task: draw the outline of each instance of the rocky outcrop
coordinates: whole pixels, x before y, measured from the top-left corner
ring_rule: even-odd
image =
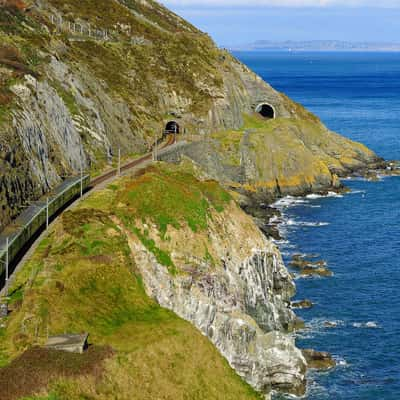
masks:
[[[246,125],[240,130],[224,134],[215,134],[205,140],[194,142],[180,149],[180,154],[175,154],[174,158],[161,158],[170,161],[178,161],[187,156],[200,166],[212,177],[225,185],[235,189],[249,197],[245,202],[247,209],[249,204],[270,203],[275,199],[287,195],[298,196],[313,193],[325,193],[330,190],[341,191],[342,185],[338,176],[345,176],[359,170],[380,165],[380,160],[375,154],[363,146],[328,131],[320,122],[313,119],[304,120],[293,118],[283,118],[271,121],[263,121],[256,114],[249,118],[247,126],[257,125],[257,128],[246,129]]]
[[[209,222],[208,230],[204,233],[193,233],[189,228],[177,230],[169,227],[166,235],[169,239],[163,246],[168,246],[174,263],[182,273],[173,274],[156,260],[155,256],[147,250],[137,236],[126,230],[133,257],[140,270],[147,294],[157,300],[162,306],[172,310],[183,318],[191,322],[209,338],[239,374],[256,389],[268,395],[274,389],[299,395],[304,393],[306,364],[301,352],[295,347],[294,340],[287,332],[293,329],[296,323],[296,316],[290,309],[290,299],[296,291],[293,282],[283,263],[278,249],[262,235],[250,218],[233,203],[222,214],[216,213]],[[198,244],[203,243],[205,236],[209,238],[212,247],[208,249],[214,262],[213,268],[195,255]],[[157,246],[161,245],[159,237],[153,226],[150,233]],[[123,229],[122,221],[115,221]]]

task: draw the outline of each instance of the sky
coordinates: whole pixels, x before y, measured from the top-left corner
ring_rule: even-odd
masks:
[[[334,40],[380,42],[391,42],[400,43],[400,0],[250,0],[163,0],[163,4],[211,35],[220,46],[231,46],[249,43],[259,40],[271,40],[275,41],[294,40],[304,41],[309,40]]]

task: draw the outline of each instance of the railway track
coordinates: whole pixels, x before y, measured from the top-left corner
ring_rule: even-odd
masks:
[[[107,173],[95,178],[91,180],[90,185],[91,187],[95,187],[116,176],[117,176],[118,172],[116,168]],[[132,161],[122,166],[121,167],[121,173],[136,167],[152,158],[152,152],[138,159]],[[170,146],[175,143],[174,135],[169,135],[165,144],[160,148],[163,149]]]
[[[15,239],[11,239],[9,248],[3,249],[0,248],[0,296],[8,295],[8,288],[14,274],[17,270],[21,268],[41,240],[46,231],[46,228],[49,220],[54,221],[66,209],[77,202],[81,196],[76,196],[58,208],[56,212],[47,218],[47,223],[43,223],[43,214],[40,219],[37,215],[45,213],[45,206],[36,204],[31,210],[35,215],[32,219],[29,212],[25,212],[31,218],[26,226],[15,223],[8,226],[4,231],[0,233],[0,244],[4,246],[3,242],[7,241],[14,236]],[[90,192],[97,186],[105,182],[118,176],[118,169],[114,169],[102,175],[91,180],[85,188],[85,192]],[[129,162],[121,166],[120,171],[122,173],[139,166],[152,159],[152,153],[148,153],[140,158]],[[167,135],[167,141],[160,146],[160,150],[167,148],[175,143],[175,135]],[[8,279],[5,278],[8,270]],[[81,185],[82,177],[78,183]],[[39,206],[39,212],[36,210]]]

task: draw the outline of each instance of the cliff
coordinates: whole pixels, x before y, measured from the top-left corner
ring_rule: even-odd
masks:
[[[331,133],[310,113],[273,89],[228,53],[217,48],[209,37],[154,1],[118,0],[31,0],[24,3],[7,0],[0,9],[0,200],[0,225],[4,225],[21,210],[21,205],[37,198],[55,186],[65,176],[77,174],[81,168],[96,173],[115,161],[115,156],[120,147],[125,158],[148,151],[156,136],[160,137],[167,123],[175,119],[187,137],[203,138],[210,133],[221,132],[212,147],[203,144],[200,152],[210,151],[220,158],[218,162],[234,166],[222,175],[210,173],[224,180],[248,182],[257,187],[266,187],[277,193],[317,189],[336,183],[333,174],[360,167],[377,160],[376,156],[363,147]],[[242,138],[230,130],[243,130],[259,103],[268,103],[274,107],[276,122]],[[232,154],[229,161],[223,156],[227,145]]]
[[[319,120],[312,116],[305,118],[277,118],[273,120],[266,120],[256,114],[244,116],[244,125],[239,129],[227,132],[217,132],[210,135],[206,140],[194,141],[162,156],[163,161],[178,162],[186,157],[191,159],[212,177],[227,186],[236,190],[252,201],[271,203],[274,199],[288,195],[301,196],[306,194],[340,189],[342,185],[339,178],[358,172],[366,172],[369,168],[378,167],[383,163],[374,153],[361,144],[353,142],[327,129]]]
[[[178,166],[160,164],[149,168],[136,178],[125,178],[92,194],[76,208],[65,213],[17,276],[11,291],[11,313],[5,328],[1,330],[0,359],[5,366],[0,371],[0,381],[10,388],[7,399],[17,399],[22,387],[24,396],[45,393],[61,399],[89,398],[102,399],[111,391],[121,399],[155,399],[162,393],[164,398],[233,399],[257,399],[259,395],[237,377],[223,361],[221,354],[233,369],[257,391],[267,396],[274,390],[298,394],[304,394],[306,363],[289,332],[293,330],[297,318],[288,306],[295,288],[291,277],[284,266],[278,249],[262,235],[252,220],[217,183],[206,178],[188,162]],[[31,376],[38,376],[36,385],[18,384],[18,391],[3,378],[19,363],[14,359],[28,348],[45,343],[46,337],[65,332],[90,332],[90,339],[95,349],[111,345],[115,353],[104,360],[103,371],[95,380],[92,375],[78,377],[54,373],[46,383],[42,378],[43,363],[39,361],[22,372],[24,382],[31,382]],[[61,358],[57,365],[67,370]]]

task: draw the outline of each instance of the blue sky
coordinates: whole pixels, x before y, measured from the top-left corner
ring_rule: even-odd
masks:
[[[190,21],[198,27],[212,36],[219,45],[232,45],[248,43],[258,39],[275,40],[313,40],[317,39],[328,40],[363,41],[400,42],[400,0],[250,0],[245,1],[240,0],[164,0],[163,4]]]

